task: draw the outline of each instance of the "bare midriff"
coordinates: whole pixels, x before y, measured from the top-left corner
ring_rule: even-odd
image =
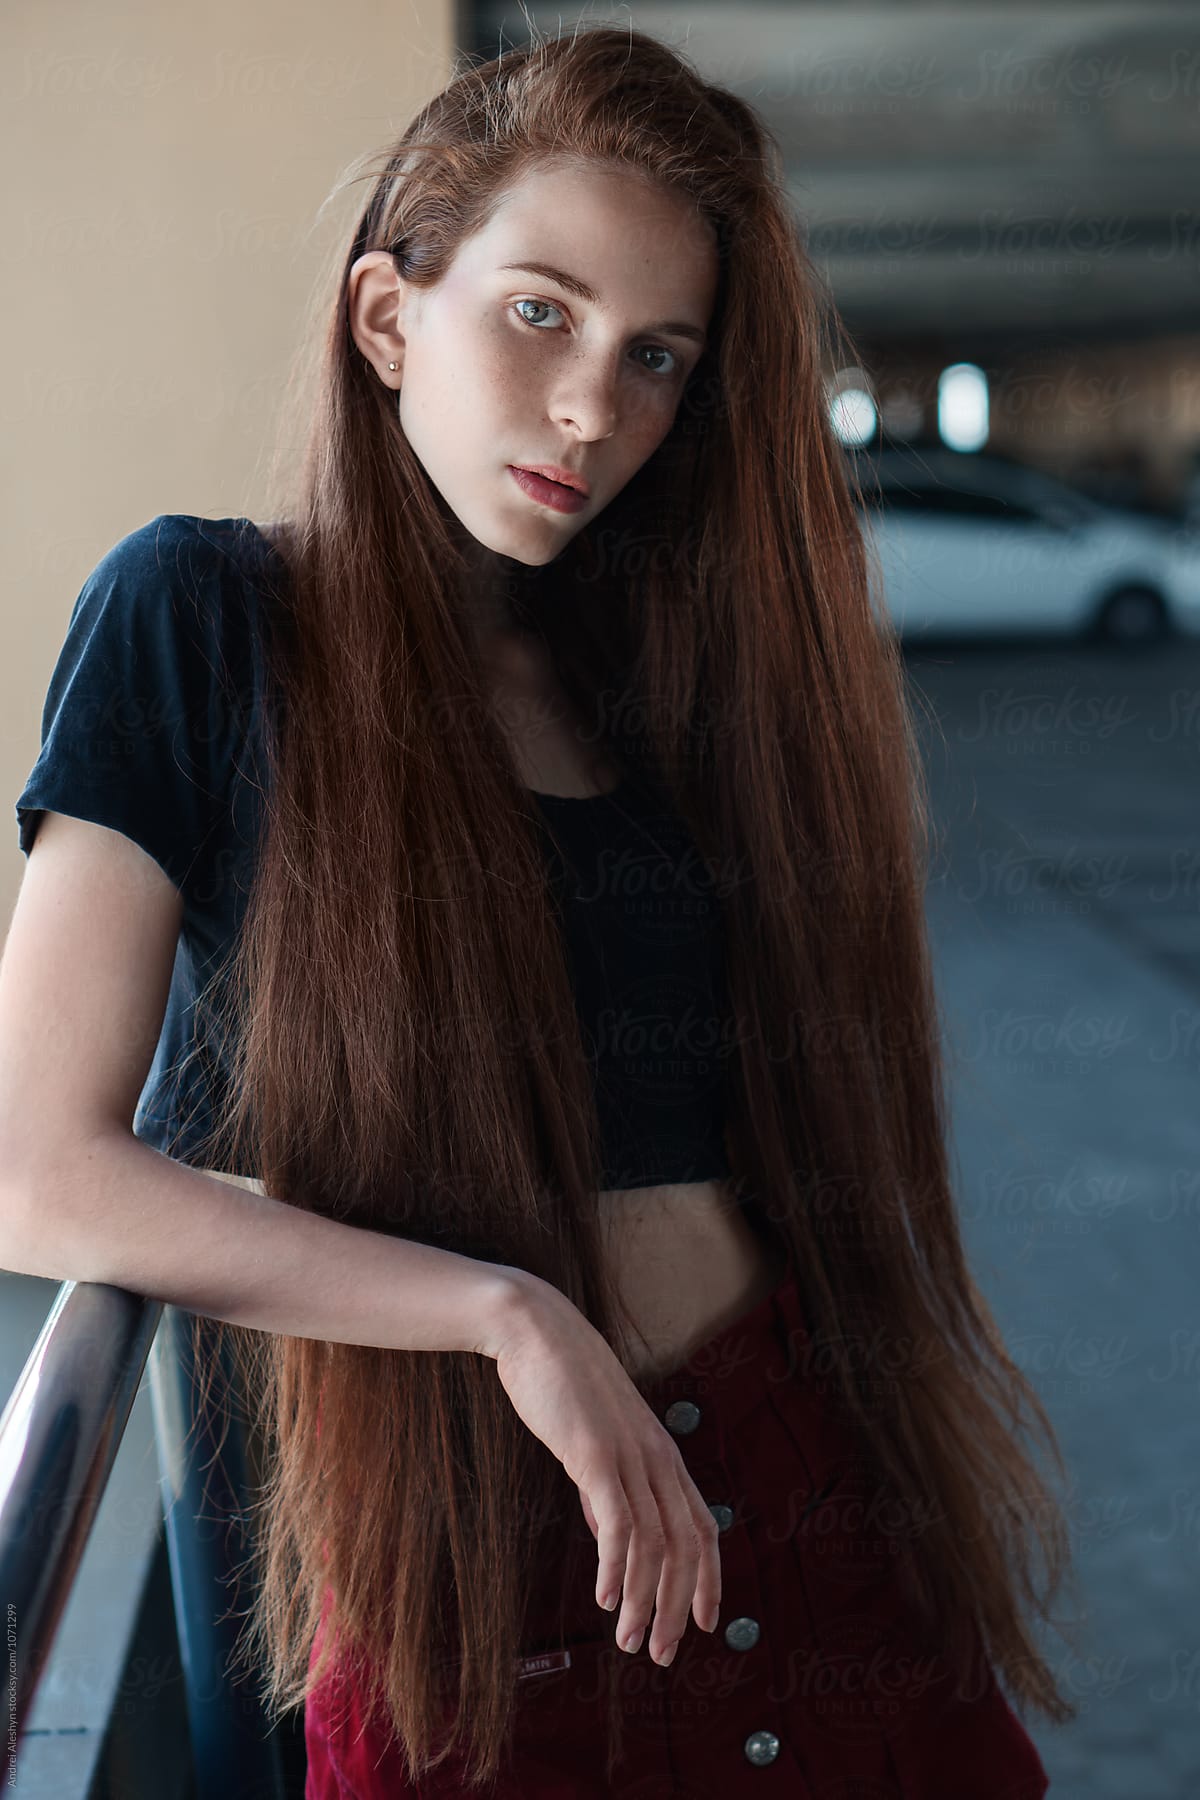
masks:
[[[656,1379],[682,1366],[707,1340],[752,1309],[778,1283],[787,1262],[783,1250],[753,1227],[726,1180],[603,1191],[596,1197],[609,1263],[636,1334],[621,1346],[623,1364],[636,1376]]]

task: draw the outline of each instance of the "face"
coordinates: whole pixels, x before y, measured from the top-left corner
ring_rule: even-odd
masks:
[[[398,390],[400,423],[433,484],[470,535],[485,547],[534,567],[547,563],[616,496],[661,443],[671,427],[687,380],[702,353],[719,279],[715,235],[689,204],[631,172],[560,165],[530,173],[507,196],[485,228],[463,244],[439,284],[423,290],[406,284],[385,252],[367,252],[351,270],[348,306],[354,340],[384,381]],[[552,465],[582,477],[587,491],[582,504],[565,511],[552,503],[565,489],[516,479],[512,469]],[[552,267],[592,290],[586,297],[545,272]]]

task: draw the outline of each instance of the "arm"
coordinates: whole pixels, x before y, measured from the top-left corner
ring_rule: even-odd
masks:
[[[161,1030],[182,909],[181,896],[158,864],[116,830],[49,811],[42,817],[0,962],[0,1266],[23,1274],[109,1283],[242,1326],[302,1337],[395,1348],[466,1349],[488,1355],[526,1282],[525,1272],[313,1215],[170,1158],[133,1136],[131,1119]]]
[[[175,1160],[116,1129],[56,1149],[33,1170],[6,1170],[0,1222],[0,1267],[52,1279],[108,1283],[241,1326],[293,1336],[391,1348],[476,1351],[489,1356],[523,1272],[311,1214]]]

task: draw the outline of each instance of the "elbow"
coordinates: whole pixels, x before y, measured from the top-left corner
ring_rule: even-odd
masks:
[[[89,1234],[81,1221],[103,1217],[103,1208],[79,1204],[89,1177],[87,1166],[78,1155],[64,1153],[61,1146],[52,1162],[42,1158],[35,1164],[9,1141],[0,1148],[0,1270],[56,1281],[105,1279],[96,1273],[88,1253]]]
[[[68,1279],[59,1271],[53,1232],[47,1230],[44,1212],[39,1225],[39,1209],[35,1203],[32,1185],[21,1171],[21,1165],[5,1152],[0,1151],[0,1271],[54,1280]]]

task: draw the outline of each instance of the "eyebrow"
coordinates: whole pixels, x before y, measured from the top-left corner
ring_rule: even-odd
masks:
[[[547,264],[531,262],[500,264],[501,269],[534,275],[559,286],[569,293],[591,305],[599,306],[603,303],[595,290],[579,278]],[[705,331],[686,321],[663,320],[648,325],[645,330],[690,340],[704,346],[707,341]]]

